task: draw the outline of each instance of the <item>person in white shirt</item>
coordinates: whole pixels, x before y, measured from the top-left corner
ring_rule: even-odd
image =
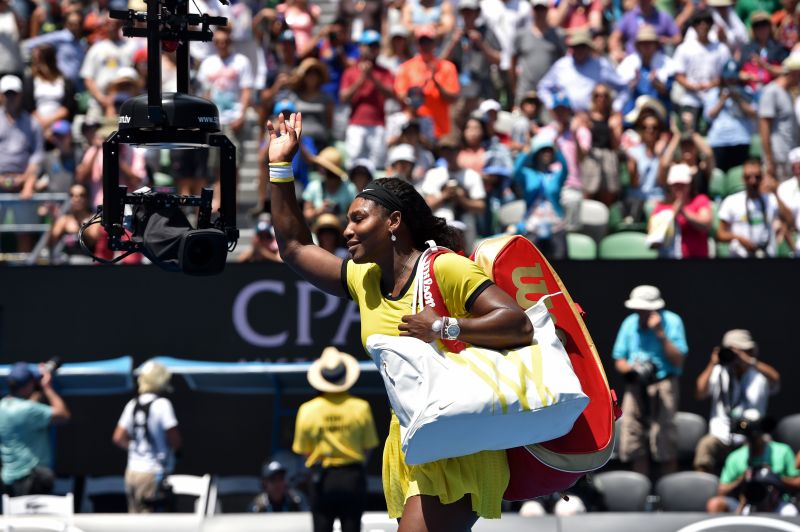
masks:
[[[692,18],[692,28],[697,32],[697,39],[685,40],[676,50],[673,58],[675,62],[675,79],[685,90],[678,102],[682,109],[682,117],[688,129],[696,128],[703,108],[703,92],[719,85],[719,81],[724,65],[731,57],[728,47],[722,43],[709,41],[709,34],[714,18],[709,10],[700,10]],[[686,123],[687,119],[683,117],[684,112],[692,115],[692,124]]]
[[[745,443],[745,435],[731,433],[731,423],[742,417],[744,411],[755,408],[762,418],[766,415],[769,396],[777,393],[780,383],[780,374],[774,367],[759,360],[757,346],[748,330],[734,329],[725,333],[721,345],[713,349],[708,364],[696,380],[696,398],[700,400],[711,397],[711,409],[708,434],[699,441],[695,452],[694,469],[719,475],[727,454]]]
[[[791,213],[779,200],[773,191],[762,193],[760,189],[763,178],[760,159],[750,159],[743,164],[743,177],[746,189],[724,198],[719,210],[720,224],[717,233],[717,239],[721,242],[730,242],[730,256],[739,258],[775,256],[776,248],[776,231],[779,217],[786,221],[791,219]]]
[[[787,224],[789,228],[786,236],[793,248],[795,257],[800,257],[800,235],[796,234],[800,231],[800,147],[795,147],[789,153],[789,162],[791,166],[792,177],[779,185],[777,191],[778,199],[791,211],[793,223]]]
[[[144,365],[138,378],[138,396],[127,403],[118,422],[112,437],[113,443],[124,450],[128,450],[128,461],[125,476],[125,483],[129,513],[148,513],[159,509],[157,500],[158,490],[164,477],[173,471],[175,460],[175,452],[181,448],[182,442],[177,420],[170,400],[160,394],[172,392],[169,382],[172,374],[161,364],[150,360]]]
[[[446,161],[447,166],[433,168],[426,173],[421,186],[421,193],[435,215],[443,218],[448,222],[460,221],[464,223],[465,248],[469,249],[477,234],[477,216],[481,215],[486,207],[486,193],[481,175],[474,170],[461,167],[457,162],[458,154],[461,144],[460,139],[453,135],[448,135],[439,140],[437,145],[439,156]]]
[[[709,40],[712,42],[719,42],[726,45],[732,53],[736,54],[749,42],[750,38],[747,27],[733,8],[734,4],[733,0],[709,0],[708,5],[711,9],[711,13],[713,18],[713,25],[709,33]],[[684,42],[697,39],[697,34],[695,28],[689,28],[684,38]]]

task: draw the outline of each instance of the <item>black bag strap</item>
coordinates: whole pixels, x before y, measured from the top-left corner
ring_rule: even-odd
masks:
[[[154,455],[157,455],[157,450],[155,440],[152,435],[149,428],[149,415],[151,406],[160,398],[157,394],[156,397],[151,401],[145,404],[142,403],[139,396],[134,399],[133,424],[135,432],[137,427],[141,427],[145,439],[149,444]],[[143,420],[141,424],[137,422],[138,417],[136,413],[141,412],[143,413]]]

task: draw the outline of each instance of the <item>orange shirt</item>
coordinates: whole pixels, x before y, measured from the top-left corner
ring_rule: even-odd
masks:
[[[431,117],[434,125],[434,134],[438,138],[449,133],[451,128],[449,112],[449,103],[444,99],[436,85],[431,78],[431,67],[418,54],[414,57],[400,65],[395,78],[395,90],[399,98],[405,98],[410,88],[415,87],[421,87],[424,97],[424,103],[417,112],[421,116]],[[440,85],[448,92],[457,93],[460,89],[456,67],[452,62],[445,60],[435,60],[433,74]]]

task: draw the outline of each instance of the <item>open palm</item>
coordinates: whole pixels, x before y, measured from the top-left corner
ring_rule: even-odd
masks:
[[[299,140],[302,129],[302,117],[300,112],[290,114],[288,121],[285,119],[283,113],[278,115],[276,125],[271,121],[267,121],[268,156],[269,163],[291,162],[299,147]]]

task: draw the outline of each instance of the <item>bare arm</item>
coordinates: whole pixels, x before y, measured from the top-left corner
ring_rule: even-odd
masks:
[[[759,120],[759,134],[761,138],[762,152],[763,152],[764,160],[768,168],[768,173],[775,173],[774,172],[774,162],[772,150],[770,142],[770,136],[772,125],[772,118],[762,117]]]
[[[46,398],[52,410],[50,424],[57,425],[65,423],[69,420],[71,416],[70,412],[65,403],[58,393],[52,388],[52,374],[47,371],[42,371],[42,375],[41,384],[42,392]]]
[[[445,0],[441,5],[440,18],[436,28],[437,37],[445,37],[451,33],[455,26],[455,18],[453,10],[453,6],[450,2]]]
[[[707,398],[710,392],[709,387],[710,378],[714,367],[717,365],[718,361],[719,347],[717,346],[712,350],[712,354],[707,365],[696,380],[695,391],[695,396],[697,400],[701,400]]]
[[[112,436],[112,441],[115,445],[121,449],[126,450],[128,449],[130,441],[130,436],[127,431],[123,426],[116,426]]]
[[[311,234],[298,205],[293,182],[283,183],[271,182],[271,214],[281,257],[297,273],[319,289],[336,296],[345,298],[346,294],[341,282],[342,259],[313,244]],[[292,113],[287,123],[280,114],[277,125],[267,121],[268,157],[270,162],[274,163],[291,161],[298,148],[300,135],[302,130],[302,118],[300,113]]]
[[[170,448],[176,451],[180,450],[182,447],[182,439],[181,435],[177,426],[166,431],[165,435],[168,444]]]

